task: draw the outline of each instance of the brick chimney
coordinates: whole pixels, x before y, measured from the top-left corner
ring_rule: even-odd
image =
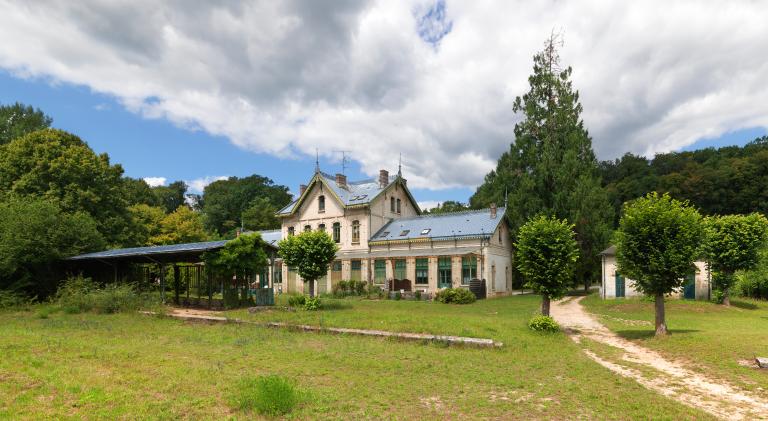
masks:
[[[491,219],[495,219],[497,215],[497,207],[496,203],[491,203],[490,206],[490,217]]]
[[[300,187],[300,192],[299,196],[302,196],[305,192],[307,188],[307,186],[308,185],[302,184],[298,187]]]
[[[381,169],[379,175],[379,183],[381,188],[383,188],[389,184],[389,174],[387,170]]]
[[[336,184],[340,187],[346,188],[347,184],[347,180],[345,175],[338,173],[335,176],[335,178]]]

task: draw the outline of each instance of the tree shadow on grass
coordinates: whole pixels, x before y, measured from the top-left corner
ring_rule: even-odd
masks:
[[[329,300],[322,302],[322,310],[344,310],[354,308],[351,304],[343,302],[339,300]]]
[[[647,339],[651,338],[655,336],[655,329],[652,327],[648,327],[650,328],[639,330],[626,330],[616,331],[616,334],[625,339]],[[671,335],[686,334],[698,332],[701,330],[691,329],[669,329]]]
[[[736,307],[742,309],[750,310],[754,310],[759,309],[757,305],[753,303],[735,300],[731,300],[731,306]]]

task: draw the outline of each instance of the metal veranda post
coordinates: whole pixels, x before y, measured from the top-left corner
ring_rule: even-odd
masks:
[[[161,300],[162,304],[166,304],[165,295],[165,264],[161,264],[160,267],[160,274]]]

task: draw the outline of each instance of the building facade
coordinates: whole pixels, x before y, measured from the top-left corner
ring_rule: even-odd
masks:
[[[636,289],[634,281],[623,276],[617,269],[616,254],[616,247],[612,245],[601,253],[602,261],[601,298],[617,298],[639,296],[644,295]],[[703,261],[695,261],[695,272],[693,271],[687,276],[685,285],[678,291],[672,294],[674,297],[687,299],[704,300],[709,300],[711,295],[710,280],[710,274],[707,264]]]
[[[381,170],[378,178],[349,182],[343,174],[330,175],[317,170],[308,184],[301,186],[298,198],[277,213],[281,220],[280,239],[309,230],[326,231],[339,246],[336,259],[330,266],[327,275],[317,282],[318,293],[330,292],[334,284],[343,280],[363,281],[386,289],[390,280],[408,280],[412,290],[433,293],[445,287],[468,287],[471,279],[485,279],[488,297],[508,294],[511,290],[512,276],[511,244],[508,225],[504,216],[505,209],[493,206],[489,209],[432,215],[423,215],[400,173],[392,176],[385,170]],[[274,278],[276,289],[281,292],[304,292],[305,284],[295,271],[281,265],[276,271]]]

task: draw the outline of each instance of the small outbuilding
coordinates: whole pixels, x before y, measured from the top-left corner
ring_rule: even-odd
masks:
[[[617,269],[616,252],[616,246],[611,246],[600,253],[602,260],[602,274],[600,294],[602,298],[606,299],[639,296],[644,295],[636,289],[634,281],[623,276]],[[673,294],[674,297],[686,299],[705,300],[709,300],[711,296],[711,279],[707,263],[703,261],[695,261],[696,270],[686,277],[686,282],[682,288]]]

